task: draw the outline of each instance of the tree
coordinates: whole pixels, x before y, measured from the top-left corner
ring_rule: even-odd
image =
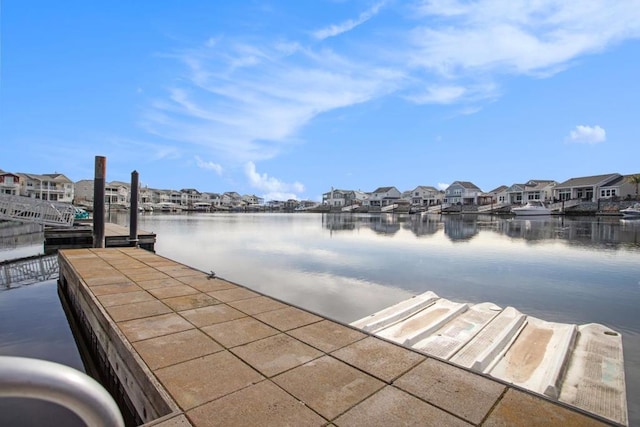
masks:
[[[640,174],[634,174],[636,175],[631,175],[628,177],[628,181],[633,184],[635,185],[635,193],[636,199],[638,199],[640,183]]]

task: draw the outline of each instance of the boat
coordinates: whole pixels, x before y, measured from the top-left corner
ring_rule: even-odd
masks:
[[[550,215],[551,211],[542,201],[538,200],[532,200],[528,202],[523,206],[512,208],[511,212],[518,216],[531,216],[546,215]]]
[[[621,210],[620,211],[624,218],[640,218],[640,202],[637,202],[633,204],[633,205]]]
[[[594,323],[580,324],[550,322],[526,314],[513,307],[502,307],[490,302],[475,304],[451,301],[440,297],[432,291],[427,291],[355,321],[350,325],[366,332],[472,371],[481,373],[602,417],[622,425],[628,425],[628,420],[622,338],[620,333],[603,325]]]
[[[89,218],[89,214],[85,209],[78,207],[74,207],[74,219],[78,220],[79,219],[87,219]]]

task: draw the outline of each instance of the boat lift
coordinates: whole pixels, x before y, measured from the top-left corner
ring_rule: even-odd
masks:
[[[39,200],[27,197],[3,194],[0,194],[0,220],[9,220],[22,222],[26,222],[63,227],[72,227],[75,218],[76,208],[70,204]]]

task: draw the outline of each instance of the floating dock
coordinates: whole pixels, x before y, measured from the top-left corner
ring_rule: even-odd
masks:
[[[522,388],[577,407],[623,425],[628,423],[622,340],[620,333],[599,324],[577,325],[549,322],[526,315],[511,307],[503,309],[491,303],[474,304],[458,303],[439,297],[434,292],[426,292],[354,322],[350,325],[473,371],[486,374]]]
[[[501,425],[592,426],[611,425],[609,421],[485,375],[450,363],[294,306],[139,248],[106,248],[102,249],[68,249],[59,252],[60,286],[102,367],[111,377],[109,382],[135,414],[136,423],[152,426],[309,425],[325,426],[428,425],[478,426]],[[420,343],[422,337],[411,335]]]
[[[94,246],[93,237],[93,229],[90,223],[79,223],[70,228],[63,228],[47,227],[45,230],[45,253],[53,253],[61,249],[78,248],[90,248]],[[123,247],[134,246],[130,239],[130,235],[129,228],[117,224],[109,223],[105,223],[105,247]],[[137,234],[138,238],[137,245],[145,250],[155,251],[156,234],[148,231],[138,230]]]

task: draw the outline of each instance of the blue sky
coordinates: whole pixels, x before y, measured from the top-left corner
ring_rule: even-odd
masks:
[[[3,0],[0,6],[0,169],[13,172],[44,173],[61,172],[74,181],[93,178],[95,155],[107,156],[107,180],[129,181],[131,172],[136,169],[144,186],[171,189],[191,188],[213,192],[235,191],[275,199],[319,199],[330,187],[371,191],[380,186],[396,186],[401,192],[422,185],[443,187],[457,180],[471,181],[484,190],[534,179],[565,180],[572,177],[607,173],[640,174],[640,1],[411,1],[328,0],[324,1],[63,1]]]

